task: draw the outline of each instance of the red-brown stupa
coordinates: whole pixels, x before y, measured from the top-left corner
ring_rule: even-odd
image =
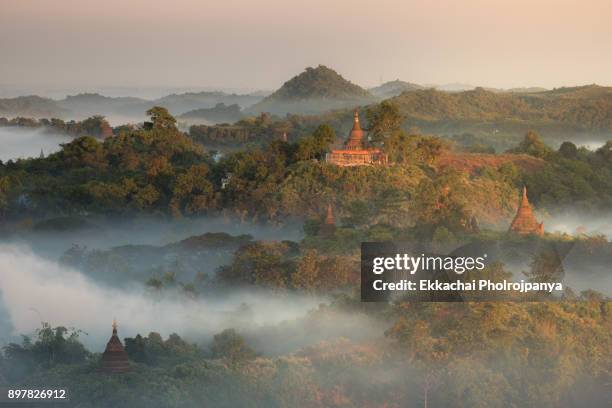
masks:
[[[544,234],[543,222],[539,224],[534,215],[530,204],[527,197],[527,190],[524,186],[521,200],[518,208],[517,213],[510,226],[509,231],[521,235],[527,235],[534,234],[540,236]]]
[[[357,109],[354,113],[354,117],[353,126],[349,134],[349,136],[345,143],[345,148],[348,150],[363,150],[363,141],[364,133],[360,126],[359,117]]]
[[[129,366],[128,355],[123,346],[117,334],[117,325],[116,321],[113,321],[113,328],[112,335],[108,342],[105,350],[102,356],[102,371],[113,374],[125,373],[125,372],[129,371]]]
[[[336,227],[335,225],[335,221],[331,204],[328,204],[327,211],[325,219],[323,223],[319,229],[319,234],[323,236],[330,236],[334,235]]]

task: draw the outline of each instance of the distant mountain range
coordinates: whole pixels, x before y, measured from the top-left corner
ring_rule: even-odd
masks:
[[[57,100],[38,96],[23,96],[14,98],[0,99],[0,117],[23,117],[79,119],[95,115],[116,116],[115,124],[144,120],[144,112],[152,106],[164,106],[183,123],[194,124],[232,123],[246,116],[267,112],[282,116],[288,113],[307,115],[334,114],[337,110],[341,115],[358,106],[364,107],[388,98],[397,104],[409,123],[427,130],[444,134],[471,131],[497,132],[499,123],[503,122],[509,127],[537,125],[571,126],[577,129],[612,129],[612,88],[594,85],[548,90],[541,88],[488,89],[462,84],[452,84],[440,86],[425,86],[399,80],[391,81],[367,90],[347,80],[334,70],[323,65],[305,68],[305,70],[287,81],[278,89],[266,97],[261,93],[239,94],[211,91],[172,94],[153,100],[134,97],[109,97],[94,93],[82,93]]]
[[[53,117],[71,119],[79,119],[96,115],[144,118],[144,112],[154,106],[164,106],[173,114],[177,116],[193,110],[213,108],[219,104],[236,105],[242,108],[252,105],[264,97],[259,94],[252,94],[240,95],[221,92],[199,92],[195,93],[172,94],[153,100],[149,100],[133,97],[109,97],[94,93],[85,93],[74,95],[58,100],[36,96],[24,96],[13,98],[0,99],[0,116],[12,117],[17,116],[22,116],[38,118],[48,118]]]
[[[370,93],[377,97],[381,99],[387,99],[392,97],[397,96],[404,92],[408,91],[412,91],[421,89],[425,89],[425,87],[421,85],[416,84],[403,81],[399,80],[391,81],[387,82],[377,87],[371,88],[369,90]]]

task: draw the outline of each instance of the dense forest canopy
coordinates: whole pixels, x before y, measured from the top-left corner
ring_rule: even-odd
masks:
[[[61,151],[43,158],[4,163],[0,167],[2,184],[0,208],[5,216],[29,214],[39,216],[77,211],[114,212],[142,211],[175,215],[202,214],[229,211],[242,217],[281,221],[287,217],[301,217],[319,213],[327,203],[334,203],[341,216],[355,200],[369,202],[373,213],[383,213],[384,205],[406,205],[407,216],[404,222],[413,222],[421,216],[419,209],[442,194],[445,178],[452,177],[452,197],[464,210],[491,224],[503,223],[516,207],[516,192],[525,183],[535,205],[551,209],[588,203],[592,208],[605,208],[610,205],[612,186],[611,142],[593,152],[566,142],[558,151],[546,146],[535,132],[528,132],[518,147],[502,155],[470,154],[455,149],[442,139],[401,130],[402,112],[388,102],[369,108],[367,116],[373,144],[378,144],[388,153],[393,165],[386,167],[341,168],[323,162],[324,154],[339,138],[331,127],[322,125],[298,139],[285,142],[280,137],[284,131],[283,122],[275,122],[266,115],[242,120],[237,125],[272,135],[267,144],[249,150],[228,154],[217,161],[195,141],[212,135],[199,136],[199,128],[192,127],[191,137],[176,129],[176,120],[163,108],[154,108],[148,111],[152,119],[141,128],[118,128],[116,136],[101,141],[84,136],[64,145]],[[237,139],[241,143],[250,141],[246,132],[243,139]],[[98,129],[104,122],[96,118]]]

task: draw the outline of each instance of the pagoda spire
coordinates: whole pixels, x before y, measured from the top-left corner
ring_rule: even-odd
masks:
[[[540,236],[544,234],[543,223],[538,223],[534,215],[528,199],[526,186],[524,185],[521,198],[516,215],[510,226],[510,231],[522,235],[536,234]]]
[[[330,202],[327,207],[326,215],[322,224],[319,229],[319,235],[326,237],[330,237],[334,235],[336,229],[332,206]]]
[[[101,359],[101,371],[113,374],[117,374],[129,371],[129,366],[128,355],[123,346],[120,339],[119,340],[117,329],[118,327],[116,319],[113,319],[112,328],[112,335],[107,344]]]
[[[530,206],[528,199],[527,192],[527,187],[525,186],[523,186],[522,195],[521,206]]]
[[[349,137],[345,143],[346,149],[351,150],[361,150],[364,148],[363,143],[364,132],[361,128],[359,118],[359,112],[357,108],[354,112],[353,126],[349,134]]]
[[[332,205],[330,204],[328,204],[327,208],[327,212],[325,222],[325,224],[331,225],[335,225],[335,221],[333,213]]]

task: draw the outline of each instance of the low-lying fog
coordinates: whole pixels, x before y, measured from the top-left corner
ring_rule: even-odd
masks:
[[[342,336],[362,338],[382,333],[383,329],[373,330],[377,325],[365,321],[363,317],[354,315],[315,320],[319,330],[307,329],[308,323],[299,320],[306,319],[308,312],[316,308],[324,299],[316,297],[284,294],[253,290],[231,292],[226,295],[194,300],[177,293],[159,298],[141,288],[111,289],[97,285],[78,271],[38,256],[25,246],[1,244],[0,250],[0,344],[16,340],[19,334],[32,334],[42,321],[80,329],[88,333],[80,339],[94,351],[101,351],[109,337],[113,318],[118,319],[121,338],[157,331],[165,337],[174,332],[194,342],[205,343],[215,334],[227,328],[235,328],[244,333],[260,351],[270,354],[290,351],[316,341]]]
[[[112,318],[118,318],[121,338],[157,331],[165,337],[174,332],[194,342],[205,344],[217,333],[227,328],[236,328],[244,334],[256,349],[266,354],[290,352],[318,341],[340,337],[359,338],[379,336],[385,329],[360,315],[327,316],[323,318],[309,319],[309,312],[328,300],[320,297],[273,293],[255,289],[239,290],[195,300],[178,291],[164,289],[163,296],[148,291],[143,283],[109,285],[100,283],[78,270],[59,263],[59,257],[74,244],[94,249],[106,249],[123,245],[163,245],[208,232],[226,232],[234,235],[251,234],[255,239],[300,240],[302,236],[301,223],[296,222],[280,227],[261,225],[222,218],[208,218],[169,220],[137,218],[132,220],[111,222],[89,218],[80,229],[63,231],[35,228],[12,237],[5,237],[0,244],[0,344],[18,340],[20,334],[32,335],[41,322],[78,328],[86,332],[81,339],[92,351],[101,351],[110,334]]]
[[[606,142],[605,140],[597,140],[593,141],[578,141],[576,144],[578,148],[583,147],[591,151],[595,151],[603,146]]]
[[[5,162],[11,159],[15,160],[21,158],[38,157],[42,149],[45,155],[58,151],[60,148],[60,143],[65,143],[71,140],[69,136],[53,133],[45,129],[32,129],[13,127],[0,127],[0,160]]]
[[[594,213],[586,211],[572,210],[568,210],[553,213],[544,219],[544,227],[547,232],[557,232],[566,233],[570,235],[584,234],[589,235],[602,235],[606,236],[608,240],[612,240],[612,212],[608,213]]]
[[[93,249],[105,249],[125,245],[151,245],[160,246],[180,241],[189,237],[200,235],[210,232],[225,232],[232,235],[250,234],[255,239],[300,241],[303,236],[302,223],[297,221],[279,226],[267,224],[256,224],[249,222],[242,223],[234,218],[212,217],[200,217],[175,220],[156,218],[134,218],[110,221],[94,218],[84,218],[80,228],[66,230],[46,229],[40,226],[29,231],[21,231],[10,237],[0,239],[0,243],[21,243],[31,247],[35,253],[56,259],[75,244]]]

